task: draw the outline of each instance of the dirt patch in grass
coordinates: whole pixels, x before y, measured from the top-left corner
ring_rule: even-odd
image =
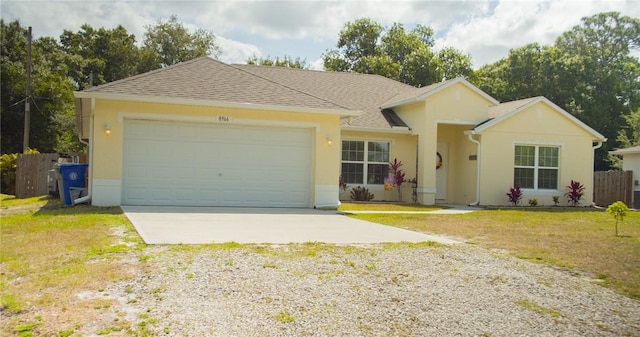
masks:
[[[37,210],[44,206],[48,203],[54,201],[51,199],[47,196],[41,196],[32,198],[22,199],[16,199],[15,196],[8,195],[2,194],[0,201],[0,215],[5,216],[16,214],[24,213],[33,210]]]
[[[7,205],[3,199],[1,237],[0,274],[0,330],[7,333],[55,336],[62,335],[71,335],[80,328],[102,323],[98,322],[98,317],[109,317],[110,324],[122,314],[115,312],[111,315],[103,315],[115,299],[103,298],[82,298],[78,293],[84,291],[98,292],[112,282],[129,278],[135,270],[141,270],[139,261],[131,258],[143,244],[121,211],[119,207],[103,208],[80,205],[73,207],[64,207],[57,199],[33,198],[33,200],[23,200]]]
[[[447,207],[433,206],[421,205],[417,204],[401,203],[372,202],[345,202],[337,209],[343,211],[422,211],[426,212],[430,211],[439,210]]]
[[[442,234],[465,238],[468,242],[478,244],[484,247],[506,250],[521,258],[539,262],[547,262],[559,267],[569,270],[585,272],[602,284],[613,288],[631,297],[640,298],[640,212],[630,212],[619,228],[621,236],[615,236],[615,220],[604,211],[592,209],[559,209],[540,210],[511,210],[507,209],[485,210],[463,215],[399,215],[367,214],[353,216],[357,218],[423,232]]]

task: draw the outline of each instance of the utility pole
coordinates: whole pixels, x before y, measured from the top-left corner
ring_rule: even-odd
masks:
[[[26,153],[29,146],[30,113],[31,89],[31,70],[32,56],[31,52],[32,46],[32,28],[31,26],[28,27],[27,44],[27,53],[26,76],[26,88],[25,111],[24,129],[23,148],[23,153]]]

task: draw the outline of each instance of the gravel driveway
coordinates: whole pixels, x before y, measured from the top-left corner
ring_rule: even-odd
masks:
[[[131,279],[113,283],[107,289],[79,294],[84,299],[115,299],[118,304],[111,306],[101,318],[123,322],[146,329],[149,336],[163,336],[640,336],[640,302],[614,293],[580,274],[523,261],[501,252],[487,250],[470,245],[432,247],[423,245],[319,246],[310,244],[272,247],[252,246],[232,249],[158,246],[145,248],[137,258]]]

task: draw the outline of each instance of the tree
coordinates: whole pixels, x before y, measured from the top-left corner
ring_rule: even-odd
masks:
[[[625,125],[618,133],[617,140],[620,148],[625,148],[640,145],[640,107],[635,112],[624,116],[625,121]]]
[[[445,80],[460,77],[468,77],[473,73],[471,57],[452,47],[445,47],[435,55],[436,62],[436,72],[440,80]]]
[[[608,142],[596,151],[595,170],[607,170],[615,166],[616,160],[608,155],[608,151],[619,146],[617,138],[621,129],[632,130],[624,125],[629,122],[625,117],[640,108],[640,61],[629,52],[640,47],[640,20],[622,16],[618,13],[608,12],[581,19],[583,23],[574,27],[560,36],[554,46],[541,46],[535,43],[511,50],[507,57],[495,63],[481,67],[471,77],[471,81],[480,88],[501,101],[509,101],[532,96],[544,96],[572,114],[608,138]]]
[[[614,217],[616,221],[615,226],[615,235],[618,236],[618,221],[622,222],[626,214],[629,210],[627,206],[624,202],[620,201],[616,201],[608,206],[606,210],[607,212],[608,213]]]
[[[578,88],[585,88],[573,96],[574,104],[571,112],[609,139],[596,153],[596,169],[601,170],[609,169],[614,161],[608,156],[608,151],[619,146],[615,136],[625,123],[624,115],[628,115],[640,107],[640,61],[629,53],[640,48],[640,19],[623,16],[616,12],[606,12],[582,19],[582,23],[559,37],[555,45],[566,55],[570,55],[581,59],[584,68],[580,74],[576,74]]]
[[[278,57],[274,58],[267,57],[267,58],[258,57],[254,55],[247,60],[247,64],[254,65],[269,66],[273,66],[289,68],[308,69],[311,67],[307,64],[306,59],[302,60],[299,57],[294,59],[292,57],[285,55],[282,60]]]
[[[422,86],[460,76],[472,75],[471,59],[454,48],[446,48],[437,53],[432,50],[434,42],[433,36],[434,32],[430,27],[419,25],[408,31],[399,23],[394,23],[388,30],[378,23],[368,18],[363,18],[347,23],[340,33],[336,49],[328,50],[323,56],[324,66],[327,71],[342,71],[377,74],[415,86]]]
[[[67,76],[67,68],[64,54],[55,40],[49,37],[42,37],[32,42],[32,51],[31,104],[30,140],[29,146],[42,152],[63,151],[79,148],[75,135],[76,129],[73,108],[73,84]],[[26,78],[26,43],[27,29],[21,26],[18,20],[7,24],[0,19],[0,32],[2,45],[0,49],[0,77],[1,95],[0,108],[2,137],[1,141],[2,153],[11,153],[22,152],[24,123],[24,109]],[[60,122],[72,120],[73,128],[60,128]]]
[[[90,84],[99,85],[128,77],[137,74],[137,67],[140,62],[140,53],[134,34],[129,34],[125,28],[120,25],[112,29],[100,28],[96,29],[85,23],[77,33],[65,29],[60,38],[62,49],[66,54],[69,71],[69,76],[75,81],[78,90],[86,89]]]
[[[216,38],[214,33],[210,31],[202,29],[198,29],[192,33],[179,21],[176,15],[172,15],[167,21],[158,20],[155,25],[146,26],[146,31],[144,35],[143,45],[141,49],[141,63],[138,69],[139,72],[144,72],[172,65],[200,57],[209,55],[215,57],[219,55],[220,49],[216,42]]]
[[[363,68],[358,65],[364,59],[378,55],[377,47],[380,39],[380,35],[384,29],[381,25],[368,18],[362,18],[352,22],[347,22],[339,34],[337,45],[337,49],[329,51],[323,55],[325,69],[329,71],[353,71],[357,68]]]

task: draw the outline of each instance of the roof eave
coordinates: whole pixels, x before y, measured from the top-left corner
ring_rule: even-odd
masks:
[[[472,84],[462,77],[457,78],[449,81],[431,90],[420,95],[408,98],[398,101],[384,104],[381,108],[384,109],[391,108],[408,104],[421,101],[425,101],[428,97],[445,89],[451,86],[461,82],[471,89],[475,92],[482,97],[486,99],[494,105],[499,105],[499,101],[489,95]]]
[[[264,104],[249,103],[208,100],[203,100],[184,98],[153,96],[147,96],[120,94],[101,93],[77,91],[73,93],[76,98],[87,98],[122,101],[165,104],[188,105],[225,108],[276,111],[285,112],[308,113],[335,115],[343,117],[353,117],[360,116],[363,111],[340,109],[318,108]]]
[[[341,130],[359,132],[376,132],[380,133],[403,134],[412,134],[412,130],[410,128],[406,127],[377,128],[357,127],[345,125],[341,126]]]
[[[570,120],[575,123],[593,136],[593,140],[596,141],[606,142],[607,138],[575,117],[546,98],[541,96],[509,112],[492,119],[473,129],[473,134],[480,134],[491,127],[527,108],[539,102],[544,102]]]
[[[610,154],[617,155],[621,155],[636,154],[640,154],[640,150],[633,150],[625,151],[624,149],[621,149],[617,150],[609,151]]]

